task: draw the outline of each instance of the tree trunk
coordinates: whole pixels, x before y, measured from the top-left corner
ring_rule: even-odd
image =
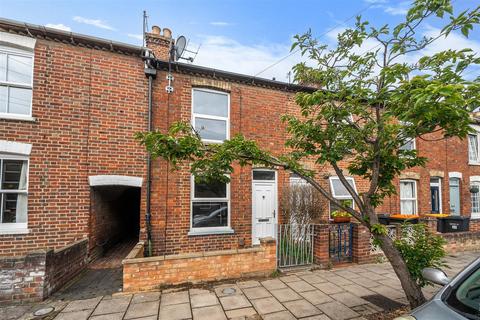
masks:
[[[407,298],[412,309],[417,307],[425,302],[426,300],[421,290],[421,288],[411,277],[406,264],[403,259],[400,253],[396,248],[391,238],[386,235],[378,235],[377,238],[381,241],[380,246],[389,262],[390,262],[395,272],[401,283],[404,292]]]

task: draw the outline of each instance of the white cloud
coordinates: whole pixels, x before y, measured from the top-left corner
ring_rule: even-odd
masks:
[[[377,4],[386,3],[389,1],[385,0],[364,0],[364,2],[372,4]]]
[[[194,50],[198,47],[198,43],[201,43],[200,51],[195,59],[194,64],[253,76],[267,67],[279,61],[290,53],[290,43],[282,44],[274,43],[258,45],[247,45],[227,37],[207,35],[199,37],[197,43],[190,42],[189,48]],[[294,54],[257,76],[264,78],[275,78],[280,81],[288,81],[287,73],[291,70],[292,66],[301,61],[299,54]]]
[[[384,12],[391,15],[406,15],[408,12],[408,8],[409,7],[400,5],[395,7],[390,6],[386,6],[384,9]]]
[[[143,35],[141,34],[134,34],[128,33],[127,36],[131,38],[133,38],[139,40],[143,40]]]
[[[99,19],[92,19],[86,18],[79,16],[75,16],[73,19],[74,21],[85,24],[94,26],[100,28],[113,31],[116,30],[116,29],[109,25],[104,21]]]
[[[60,23],[61,24],[55,24],[49,23],[45,25],[46,27],[62,30],[67,31],[71,31],[71,27],[65,25]]]
[[[215,26],[217,26],[222,27],[229,26],[232,24],[224,21],[212,21],[214,22],[210,22],[210,25]]]

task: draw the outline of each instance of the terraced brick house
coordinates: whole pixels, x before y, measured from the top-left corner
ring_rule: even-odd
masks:
[[[132,261],[124,263],[124,289],[153,285],[233,277],[251,272],[268,272],[276,267],[275,243],[268,239],[276,238],[276,225],[282,222],[281,197],[286,187],[302,181],[287,171],[262,168],[235,167],[230,184],[206,185],[196,184],[188,171],[188,164],[182,164],[180,170],[174,171],[162,160],[150,161],[145,151],[134,138],[135,133],[151,129],[164,131],[176,120],[190,121],[205,141],[219,143],[240,132],[274,153],[284,153],[285,129],[279,115],[298,112],[294,100],[296,92],[315,90],[308,87],[175,62],[168,62],[172,38],[170,30],[156,27],[146,35],[146,48],[0,18],[0,305],[18,301],[38,301],[50,295],[92,262],[120,244],[129,249],[124,253]],[[389,199],[378,209],[379,213],[395,212],[407,214],[441,212],[480,218],[480,198],[471,186],[480,185],[479,125],[472,124],[479,132],[466,140],[452,139],[435,141],[417,140],[404,147],[417,149],[430,160],[426,167],[404,172],[397,182],[399,194]],[[322,168],[317,177],[337,198],[348,200],[349,196],[330,170]],[[144,266],[135,262],[148,251],[147,240],[151,243],[152,260],[158,265],[158,284],[144,275]],[[359,193],[366,188],[364,181],[349,177]],[[168,70],[171,68],[173,92],[166,92]],[[155,55],[155,68],[145,65],[145,56]],[[327,202],[321,220],[328,221],[330,208]],[[181,261],[189,270],[178,269]],[[172,267],[177,267],[175,274],[167,272]],[[477,230],[477,223],[471,223],[472,230]]]

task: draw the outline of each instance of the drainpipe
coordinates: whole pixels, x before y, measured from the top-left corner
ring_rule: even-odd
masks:
[[[157,71],[155,64],[155,58],[153,54],[150,50],[145,50],[143,57],[145,63],[145,67],[144,72],[148,79],[148,132],[151,132],[153,128],[152,121],[152,116],[153,112],[152,101],[153,80],[156,76]],[[147,156],[147,172],[146,195],[146,213],[145,217],[147,233],[147,255],[152,257],[152,247],[151,224],[151,157],[150,152]]]

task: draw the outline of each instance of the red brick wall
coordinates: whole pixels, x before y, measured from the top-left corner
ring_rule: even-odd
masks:
[[[123,292],[146,291],[159,288],[165,285],[200,282],[243,277],[257,275],[268,275],[276,269],[276,245],[274,239],[263,239],[261,243],[260,247],[254,248],[235,250],[219,251],[208,253],[200,253],[173,255],[157,257],[125,259],[123,262]]]
[[[26,235],[0,235],[0,256],[22,255],[40,248],[60,248],[89,235],[90,188],[88,182],[88,175],[111,174],[145,177],[145,152],[133,138],[134,133],[145,130],[147,125],[147,84],[143,71],[143,64],[140,58],[59,43],[53,41],[37,40],[34,62],[33,112],[36,122],[19,121],[0,119],[0,137],[9,141],[24,142],[33,144],[30,158],[28,212],[28,226],[30,233]],[[91,245],[97,240],[92,237]]]

